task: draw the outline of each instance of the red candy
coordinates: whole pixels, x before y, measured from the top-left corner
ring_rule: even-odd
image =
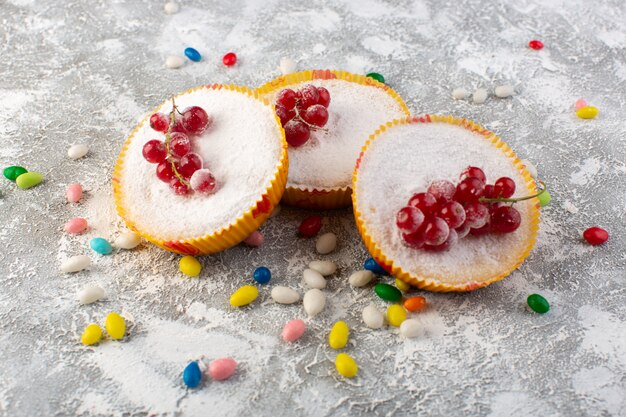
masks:
[[[237,57],[235,53],[231,52],[229,52],[223,56],[223,64],[226,66],[231,66],[235,65],[237,61]]]
[[[537,40],[533,40],[529,41],[528,45],[530,48],[535,50],[539,50],[543,49],[544,45],[541,41]]]
[[[319,216],[310,216],[303,220],[299,226],[298,230],[298,234],[303,237],[307,237],[308,238],[316,236],[319,232],[322,226],[322,218]]]
[[[583,238],[590,244],[594,246],[599,245],[605,243],[609,239],[609,235],[607,231],[599,227],[595,226],[585,230],[583,233]]]

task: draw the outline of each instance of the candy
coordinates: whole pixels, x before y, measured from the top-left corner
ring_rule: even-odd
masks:
[[[78,272],[90,266],[91,262],[90,258],[84,255],[78,255],[70,258],[65,261],[61,264],[61,271],[65,273],[71,273]]]
[[[120,340],[124,337],[126,330],[126,326],[124,318],[115,312],[110,312],[107,316],[105,320],[105,327],[107,332],[112,339],[116,340]]]
[[[474,92],[473,97],[473,102],[476,104],[482,104],[486,101],[488,94],[487,90],[482,88],[479,88]]]
[[[81,342],[85,345],[92,345],[96,344],[101,340],[102,336],[102,329],[98,324],[92,323],[87,326],[84,331],[81,337]]]
[[[193,256],[188,255],[181,258],[179,262],[179,267],[181,272],[186,275],[190,277],[195,277],[199,275],[201,271],[202,267],[199,261]]]
[[[382,283],[378,283],[374,288],[375,293],[384,300],[394,302],[400,301],[402,297],[402,293],[396,288],[388,284]]]
[[[395,286],[401,291],[405,292],[409,290],[411,288],[409,284],[405,282],[398,278],[396,278],[395,281]]]
[[[225,66],[231,66],[235,65],[237,61],[237,57],[235,53],[231,52],[228,53],[223,56],[223,57],[222,61]]]
[[[595,226],[585,230],[583,233],[583,238],[590,244],[594,246],[599,245],[605,243],[609,239],[609,235],[607,231],[599,227]]]
[[[505,98],[514,95],[515,91],[514,92],[514,87],[510,85],[503,85],[495,88],[495,95],[500,98]]]
[[[364,263],[364,269],[372,271],[374,274],[381,275],[389,275],[387,271],[380,266],[373,258],[368,258]]]
[[[303,237],[312,237],[316,236],[319,232],[322,226],[322,218],[319,216],[310,216],[303,220],[299,226],[298,230],[298,234]]]
[[[295,61],[290,58],[286,57],[284,57],[280,59],[279,69],[283,75],[284,75],[295,72],[296,68],[296,65]]]
[[[366,76],[375,80],[379,82],[384,84],[385,82],[384,76],[380,74],[375,72],[371,72],[366,75]]]
[[[198,364],[196,361],[191,361],[185,368],[183,372],[183,381],[186,386],[190,388],[195,388],[199,386],[202,380],[202,373]]]
[[[587,106],[577,110],[576,113],[577,116],[582,119],[592,119],[596,117],[598,115],[599,111],[596,107],[592,106]]]
[[[460,100],[465,99],[468,95],[469,94],[467,90],[463,88],[457,88],[452,91],[452,96],[454,100]]]
[[[362,313],[362,317],[365,324],[368,328],[374,329],[378,329],[382,327],[384,323],[384,315],[380,311],[373,303],[365,307]]]
[[[210,377],[214,380],[219,381],[225,380],[229,378],[233,375],[235,371],[237,366],[237,362],[233,359],[229,357],[213,360],[210,364],[208,368],[208,373]]]
[[[360,270],[362,271],[357,271],[350,275],[349,280],[349,284],[354,287],[362,287],[368,284],[373,278],[373,273],[368,270]]]
[[[313,317],[319,314],[324,309],[326,302],[326,298],[324,293],[318,289],[309,289],[305,294],[303,298],[303,306],[305,311],[309,317]]]
[[[337,238],[335,234],[330,232],[322,235],[317,239],[316,245],[316,249],[319,254],[326,254],[330,253],[336,249],[337,243]]]
[[[280,304],[292,304],[300,300],[300,294],[296,291],[290,288],[283,286],[277,286],[272,289],[271,294],[272,299],[276,302]]]
[[[64,226],[64,230],[68,233],[73,234],[77,234],[81,233],[87,229],[88,223],[86,219],[78,217],[71,219],[67,222],[66,222]]]
[[[35,172],[27,172],[18,176],[15,181],[17,185],[20,189],[28,189],[33,187],[41,183],[44,178],[42,174]]]
[[[230,304],[235,307],[241,307],[249,304],[255,300],[258,296],[258,289],[251,285],[246,285],[241,287],[231,295],[230,300]]]
[[[184,62],[183,58],[182,58],[178,56],[168,56],[165,61],[165,66],[170,69],[177,69],[183,66]]]
[[[300,338],[304,333],[306,329],[306,325],[302,320],[296,319],[297,320],[292,320],[285,324],[281,334],[282,338],[286,342],[294,342]]]
[[[333,274],[336,272],[337,268],[336,264],[331,261],[322,261],[316,260],[318,261],[312,261],[308,264],[309,268],[314,270],[318,272],[324,276],[328,276]]]
[[[82,186],[78,183],[72,183],[67,186],[66,193],[66,198],[69,203],[75,203],[79,202],[83,195],[83,191]]]
[[[528,46],[532,49],[537,50],[541,50],[544,46],[544,45],[541,41],[537,40],[531,40],[530,42],[529,40]]]
[[[185,56],[192,61],[197,62],[199,62],[202,58],[201,54],[195,49],[191,47],[187,47],[184,51]]]
[[[112,247],[110,243],[105,239],[104,238],[96,237],[97,238],[93,238],[90,242],[90,246],[92,250],[101,255],[107,255],[111,253],[112,251]]]
[[[407,319],[402,322],[400,326],[400,333],[403,337],[408,338],[414,338],[423,335],[424,331],[423,327],[417,319]]]
[[[176,14],[179,10],[179,6],[177,3],[173,2],[167,2],[164,6],[164,11],[165,13],[170,15],[172,14]]]
[[[537,197],[539,201],[540,206],[543,207],[548,205],[551,201],[551,196],[547,190],[546,190]]]
[[[334,349],[339,349],[343,348],[347,344],[349,335],[349,328],[347,324],[343,321],[337,321],[333,326],[329,334],[329,346]]]
[[[532,294],[528,296],[527,301],[528,306],[534,311],[540,314],[543,314],[549,311],[550,306],[547,300],[542,296],[538,294]]]
[[[128,250],[133,249],[138,246],[141,242],[141,237],[135,233],[128,231],[129,232],[124,232],[119,235],[115,240],[114,245],[119,248]]]
[[[75,160],[79,159],[83,157],[88,153],[89,149],[88,145],[82,144],[74,144],[68,149],[67,154],[70,159]]]
[[[588,104],[583,98],[579,99],[575,102],[575,109],[578,110],[588,106]]]
[[[355,376],[358,371],[358,367],[356,363],[352,357],[345,353],[341,353],[336,356],[335,365],[337,370],[339,374],[347,378],[351,378]]]
[[[244,238],[244,243],[249,246],[253,247],[257,247],[261,246],[264,242],[264,236],[258,231],[254,231],[254,232],[245,239]]]
[[[416,296],[408,299],[403,303],[404,308],[410,312],[414,312],[422,310],[426,307],[426,300],[424,297],[420,296]]]
[[[3,175],[8,179],[12,181],[16,181],[17,177],[18,177],[23,174],[28,172],[26,169],[20,166],[12,166],[5,168],[3,171]]]
[[[253,274],[253,277],[255,281],[261,284],[267,284],[271,279],[271,274],[270,270],[266,267],[265,266],[261,266],[261,267],[256,268]]]
[[[394,304],[389,306],[387,310],[387,321],[391,326],[398,327],[406,320],[407,314],[406,310],[402,306],[398,304]]]
[[[93,303],[101,299],[106,295],[104,289],[96,285],[87,285],[75,295],[80,304],[84,305]]]
[[[312,269],[305,269],[303,272],[303,280],[306,286],[310,288],[322,289],[326,287],[327,283],[324,277],[318,272]]]

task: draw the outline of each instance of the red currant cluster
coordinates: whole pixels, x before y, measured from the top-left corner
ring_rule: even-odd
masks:
[[[513,207],[503,202],[513,202],[529,198],[511,199],[515,191],[515,183],[511,178],[505,177],[500,178],[493,184],[486,184],[486,176],[480,168],[470,166],[460,175],[460,182],[455,186],[452,182],[445,180],[438,180],[431,183],[426,192],[414,194],[409,200],[407,205],[399,210],[396,216],[396,224],[400,231],[404,242],[408,247],[433,251],[444,251],[469,234],[480,235],[491,233],[513,233],[521,224],[521,214]]]
[[[149,162],[157,165],[156,174],[159,179],[169,184],[170,188],[178,195],[187,195],[192,190],[207,194],[213,193],[216,188],[216,181],[209,169],[203,168],[203,162],[201,156],[191,151],[193,137],[201,135],[212,122],[205,110],[198,106],[187,107],[181,114],[173,102],[173,108],[168,117],[162,113],[155,113],[150,118],[150,125],[154,130],[165,134],[165,141],[154,139],[145,143],[142,152],[145,159]]]
[[[285,131],[286,139],[289,145],[295,147],[299,147],[308,141],[311,129],[314,130],[325,126],[328,120],[328,112],[327,108],[330,103],[330,95],[327,89],[323,87],[316,87],[313,85],[309,84],[296,91],[289,89],[283,89],[278,93],[275,106],[277,114]]]

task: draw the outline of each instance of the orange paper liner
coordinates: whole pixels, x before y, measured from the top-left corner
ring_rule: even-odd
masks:
[[[380,250],[377,243],[367,230],[357,203],[356,193],[353,193],[352,197],[357,227],[366,247],[375,260],[392,275],[411,285],[424,289],[439,292],[461,292],[474,290],[488,285],[494,282],[501,280],[520,266],[530,253],[535,243],[539,225],[540,207],[537,198],[535,205],[531,207],[530,217],[531,227],[531,233],[526,246],[513,266],[497,275],[481,281],[470,281],[462,283],[444,283],[436,276],[415,276],[396,265],[393,260]],[[509,158],[512,164],[517,168],[524,179],[526,188],[529,194],[537,193],[535,182],[523,163],[508,145],[492,132],[471,121],[450,116],[430,115],[422,116],[396,120],[381,126],[366,142],[357,161],[352,183],[355,190],[358,179],[358,173],[361,160],[371,143],[384,132],[398,125],[437,122],[457,125],[481,135]]]
[[[407,116],[411,114],[402,98],[392,88],[369,77],[338,70],[307,70],[281,76],[274,79],[256,89],[257,93],[264,97],[278,90],[293,85],[317,79],[339,79],[363,85],[372,86],[383,90],[395,99]],[[350,186],[338,187],[318,188],[306,186],[298,186],[288,185],[283,196],[283,203],[303,208],[316,209],[332,209],[350,206],[352,190]]]
[[[136,226],[126,215],[126,210],[123,204],[121,182],[121,175],[126,154],[129,145],[137,132],[148,120],[150,116],[148,116],[137,125],[125,142],[118,157],[113,173],[113,184],[114,198],[117,211],[129,228],[147,240],[164,249],[176,253],[195,256],[219,252],[238,244],[259,228],[269,216],[282,197],[286,185],[288,169],[288,159],[287,144],[284,134],[284,130],[280,127],[282,147],[279,162],[270,185],[254,204],[247,211],[228,226],[209,234],[203,236],[177,240],[165,240],[157,236],[150,235]],[[210,84],[190,89],[181,93],[175,97],[190,93],[204,88],[217,90],[222,89],[234,91],[244,94],[265,104],[273,107],[270,103],[254,91],[246,87],[231,85]],[[277,125],[281,127],[279,118],[274,114]],[[159,110],[161,106],[149,113],[150,115]]]

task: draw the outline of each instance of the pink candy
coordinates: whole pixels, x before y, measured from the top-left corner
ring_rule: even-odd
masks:
[[[578,110],[580,109],[588,106],[588,104],[585,99],[580,98],[582,99],[578,99],[575,103],[575,109]]]
[[[73,234],[77,234],[81,233],[87,229],[88,225],[87,220],[83,218],[78,217],[70,220],[64,225],[64,228],[67,233]]]
[[[251,235],[247,237],[244,241],[245,244],[250,246],[255,247],[261,246],[264,242],[264,236],[258,231],[254,231]]]
[[[306,329],[305,323],[301,320],[295,319],[297,320],[292,320],[287,323],[284,327],[282,333],[282,339],[286,342],[294,342],[300,338],[304,333]]]
[[[208,371],[209,376],[214,380],[219,381],[227,379],[233,375],[236,369],[237,364],[235,360],[231,358],[227,357],[214,360],[209,364]]]
[[[82,197],[83,193],[83,191],[82,186],[78,183],[74,183],[69,185],[68,186],[66,192],[66,197],[68,202],[72,203],[76,203],[79,202]]]

